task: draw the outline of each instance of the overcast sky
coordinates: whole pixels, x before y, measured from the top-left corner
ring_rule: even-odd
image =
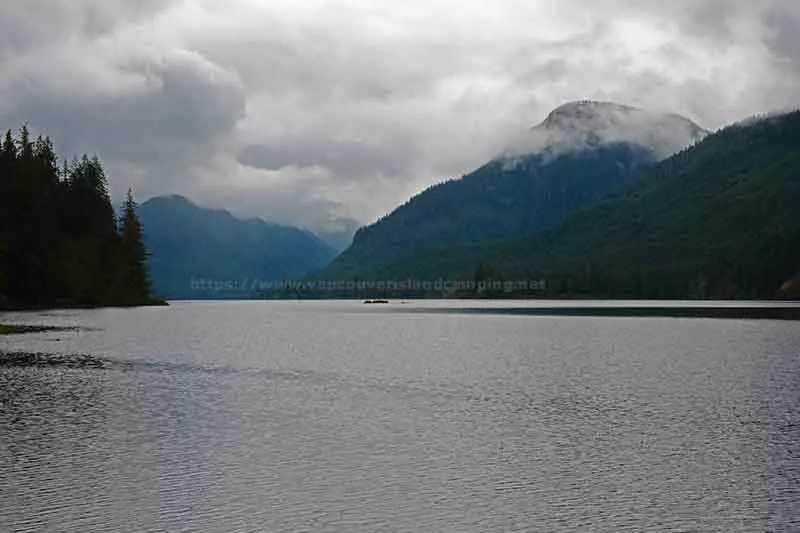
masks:
[[[575,99],[598,99],[684,114],[710,130],[753,114],[800,106],[800,0],[493,0],[339,0],[28,0],[0,3],[0,126],[16,128],[26,121],[34,131],[49,134],[62,154],[98,153],[108,170],[115,199],[130,185],[141,198],[177,191],[200,203],[318,229],[348,218],[367,223],[433,182],[466,173],[497,154],[559,104]]]

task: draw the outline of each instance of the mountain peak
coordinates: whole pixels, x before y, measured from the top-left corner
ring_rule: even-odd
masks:
[[[146,205],[165,204],[181,205],[185,206],[198,207],[193,201],[186,197],[175,193],[157,196],[154,196],[145,201],[141,204],[142,206]]]
[[[631,106],[602,101],[583,100],[565,103],[558,107],[550,113],[540,126],[543,126],[552,128],[569,126],[575,122],[580,122],[584,123],[595,122],[602,118],[615,117],[623,117],[641,113],[647,113],[647,111]]]
[[[691,120],[676,114],[655,112],[611,102],[585,100],[566,103],[553,110],[542,123],[532,128],[527,135],[506,152],[505,159],[535,154],[553,158],[564,153],[584,151],[605,145],[626,143],[639,146],[651,152],[656,159],[663,159],[704,138],[709,133]]]

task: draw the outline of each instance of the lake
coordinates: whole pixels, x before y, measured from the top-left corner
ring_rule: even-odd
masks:
[[[641,317],[557,317],[461,312],[461,306],[508,307],[506,303],[415,302],[385,305],[309,302],[177,302],[166,308],[83,310],[1,314],[0,323],[51,324],[78,329],[0,337],[0,350],[92,354],[106,362],[103,368],[0,367],[0,531],[199,531],[737,531],[800,531],[800,321]]]

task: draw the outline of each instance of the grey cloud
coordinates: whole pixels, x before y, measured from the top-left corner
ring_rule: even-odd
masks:
[[[792,6],[778,6],[764,14],[764,22],[770,30],[765,42],[777,56],[787,60],[795,69],[800,71],[800,6],[796,4]]]
[[[246,96],[244,90],[232,75],[201,57],[190,53],[180,53],[172,57],[134,61],[130,68],[140,72],[146,72],[153,90],[118,101],[109,101],[106,111],[112,113],[112,130],[125,130],[130,128],[136,139],[146,145],[153,141],[171,140],[183,143],[199,142],[232,129],[238,120],[245,116]],[[147,139],[148,135],[155,135],[155,139]]]
[[[119,26],[136,23],[153,16],[177,1],[173,0],[27,0],[20,2],[5,2],[0,8],[0,56],[31,46],[41,46],[48,43],[56,43],[79,36],[95,37],[111,32]]]
[[[43,132],[51,136],[65,154],[98,153],[113,167],[136,169],[131,177],[121,176],[120,182],[112,181],[118,191],[130,185],[140,185],[143,172],[164,189],[177,180],[186,179],[187,167],[195,161],[202,161],[217,148],[216,142],[225,137],[245,115],[246,95],[236,77],[195,54],[178,50],[155,56],[135,54],[110,67],[122,74],[144,80],[139,89],[115,94],[93,94],[92,83],[98,80],[87,79],[84,88],[84,94],[59,93],[58,87],[24,79],[19,83],[24,89],[15,91],[14,111],[3,118],[14,125],[28,123],[34,131]],[[158,190],[145,184],[143,189]]]
[[[299,95],[320,100],[333,100],[344,97],[365,100],[389,100],[393,98],[422,96],[433,90],[436,76],[442,74],[432,70],[443,67],[416,60],[408,51],[382,48],[367,49],[353,42],[343,42],[333,36],[321,35],[309,30],[301,39],[296,37],[283,41],[278,41],[268,26],[259,36],[243,35],[240,41],[234,36],[225,35],[207,41],[200,36],[195,46],[214,61],[233,66],[252,89],[270,92],[278,97]]]
[[[382,174],[397,176],[407,167],[407,159],[404,167],[403,154],[398,151],[388,151],[383,147],[373,147],[366,144],[352,141],[341,141],[320,139],[316,140],[307,138],[295,143],[283,143],[276,145],[264,146],[252,145],[244,147],[237,159],[243,164],[268,170],[279,170],[287,166],[306,167],[323,166],[338,175],[355,178],[376,176]]]
[[[598,15],[602,18],[633,16],[650,18],[661,26],[675,25],[691,37],[704,39],[709,44],[724,44],[737,37],[734,26],[735,20],[742,17],[749,18],[771,6],[789,3],[794,0],[760,0],[755,2],[751,0],[673,0],[666,2],[659,0],[606,0],[602,3],[590,0],[578,0],[585,9]]]
[[[657,111],[677,111],[711,130],[754,113],[799,105],[800,88],[799,5],[793,0],[603,0],[567,0],[554,4],[510,0],[497,4],[466,0],[428,0],[388,4],[338,0],[332,2],[165,0],[32,0],[0,4],[0,122],[13,128],[24,122],[51,135],[63,152],[97,152],[108,167],[117,191],[134,184],[142,196],[175,192],[240,213],[323,228],[352,217],[367,223],[431,183],[468,172],[520,139],[554,108],[570,100],[609,100]]]

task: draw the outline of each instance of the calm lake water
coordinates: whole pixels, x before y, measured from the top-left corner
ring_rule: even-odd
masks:
[[[105,369],[0,368],[0,531],[227,531],[800,531],[800,322],[657,318],[558,318],[480,314],[405,312],[421,306],[460,305],[431,302],[368,307],[358,302],[209,302],[174,304],[168,308],[77,311],[0,315],[0,321],[80,326],[79,330],[0,337],[0,350],[95,354],[108,359]]]

